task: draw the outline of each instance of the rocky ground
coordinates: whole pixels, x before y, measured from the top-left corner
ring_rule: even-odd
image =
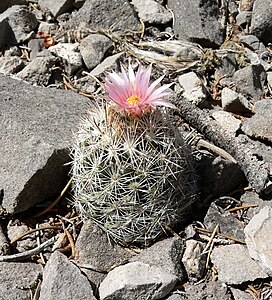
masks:
[[[272,56],[272,0],[167,0],[58,0],[2,0],[0,4],[0,146],[0,299],[65,299],[138,300],[157,299],[177,300],[186,299],[220,299],[225,300],[272,299],[272,201]],[[120,63],[127,65],[129,60],[133,66],[153,63],[154,79],[164,73],[164,83],[173,82],[173,100],[180,110],[175,116],[195,157],[199,186],[199,200],[192,209],[192,215],[186,219],[186,224],[177,228],[166,228],[165,236],[148,248],[126,247],[110,243],[106,235],[89,220],[83,224],[70,202],[71,196],[69,175],[70,149],[79,120],[91,101],[96,101],[103,92],[102,83],[106,71],[119,69]]]

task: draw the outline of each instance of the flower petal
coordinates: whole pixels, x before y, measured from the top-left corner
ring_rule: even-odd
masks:
[[[169,92],[163,92],[168,89],[169,89],[169,88],[172,84],[173,83],[161,86],[158,88],[154,90],[153,91],[145,100],[144,102],[151,102],[157,99],[158,98],[162,98],[160,97],[168,95],[170,94],[170,90]]]
[[[112,100],[117,106],[119,111],[125,111],[138,117],[145,113],[146,113],[158,106],[164,106],[173,108],[177,108],[167,100],[165,99],[171,92],[166,90],[173,84],[169,84],[157,87],[164,77],[162,76],[149,85],[152,65],[146,68],[140,65],[137,70],[136,75],[130,63],[129,65],[127,73],[125,69],[121,64],[121,72],[119,73],[114,72],[108,73],[104,80],[104,84],[109,100]]]

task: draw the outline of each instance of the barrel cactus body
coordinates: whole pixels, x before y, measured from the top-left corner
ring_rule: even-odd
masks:
[[[154,241],[163,231],[167,226],[172,227],[181,221],[195,198],[196,191],[192,168],[186,148],[182,142],[178,132],[172,124],[166,109],[159,109],[151,110],[139,117],[121,114],[111,105],[103,103],[105,105],[94,106],[89,110],[88,114],[81,124],[80,129],[76,135],[76,142],[73,151],[73,162],[72,171],[74,195],[74,203],[83,218],[91,219],[104,230],[113,240],[126,244],[135,242],[147,245]]]

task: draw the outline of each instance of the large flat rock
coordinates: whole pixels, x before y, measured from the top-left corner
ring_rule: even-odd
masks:
[[[80,115],[86,109],[87,105],[88,99],[71,92],[39,87],[35,87],[20,81],[0,75],[0,126],[1,130],[0,135],[0,196],[4,208],[10,213],[16,213],[26,210],[36,204],[58,194],[66,186],[68,167],[63,165],[70,161],[69,152],[69,148],[72,144],[73,134],[76,130]]]

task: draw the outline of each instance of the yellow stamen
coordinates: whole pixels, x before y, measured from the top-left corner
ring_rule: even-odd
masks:
[[[128,105],[133,106],[135,106],[139,101],[140,103],[140,100],[138,96],[130,96],[127,100]]]

